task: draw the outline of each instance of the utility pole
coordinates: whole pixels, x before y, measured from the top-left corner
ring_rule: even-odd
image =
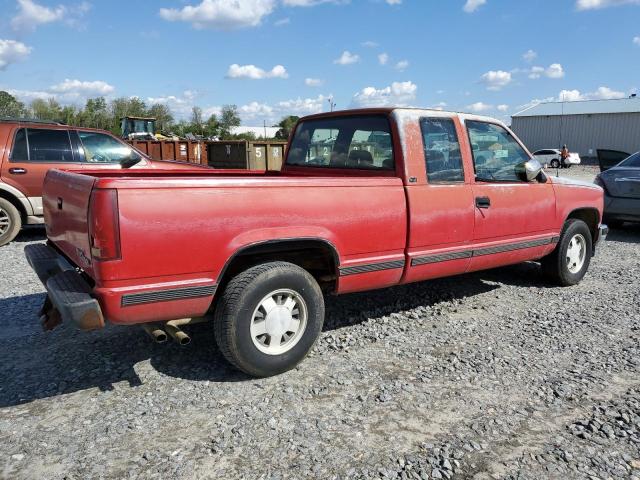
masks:
[[[334,112],[333,111],[336,106],[336,103],[333,101],[333,97],[331,97],[327,99],[327,100],[330,106],[330,112]]]
[[[266,124],[266,120],[263,120],[264,136],[265,139],[267,139]]]

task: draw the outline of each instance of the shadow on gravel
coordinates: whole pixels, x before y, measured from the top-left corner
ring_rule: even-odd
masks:
[[[187,329],[192,336],[192,343],[184,348],[172,342],[162,345],[154,344],[140,328],[111,326],[97,332],[81,332],[69,325],[63,325],[51,332],[42,332],[38,324],[37,313],[44,296],[39,294],[0,299],[0,363],[3,367],[3,380],[0,384],[0,407],[24,404],[40,399],[96,388],[105,391],[113,389],[115,384],[126,382],[132,389],[143,383],[137,371],[149,368],[145,361],[159,374],[175,378],[178,389],[182,380],[195,381],[230,382],[253,380],[247,376],[230,367],[216,347],[212,328],[208,325],[195,325]],[[500,288],[499,283],[527,286],[542,286],[541,278],[536,264],[524,264],[516,266],[362,293],[327,298],[324,332],[358,324],[366,320],[423,307],[430,307],[486,293]]]
[[[621,228],[611,229],[607,237],[606,241],[620,242],[636,244],[640,243],[640,224],[632,224],[626,223]]]

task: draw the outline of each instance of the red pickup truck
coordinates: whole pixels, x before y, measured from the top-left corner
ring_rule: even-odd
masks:
[[[251,375],[266,376],[284,372],[303,360],[324,325],[324,293],[340,294],[380,288],[539,259],[545,272],[559,285],[574,285],[584,277],[597,242],[605,237],[608,228],[601,224],[604,191],[598,186],[548,176],[515,135],[499,121],[484,117],[427,110],[387,108],[345,111],[310,116],[299,120],[291,139],[282,172],[148,171],[139,170],[113,171],[50,172],[45,180],[44,207],[48,244],[27,246],[25,255],[46,286],[48,296],[42,314],[46,326],[52,327],[62,319],[85,329],[101,328],[106,320],[116,324],[141,325],[159,341],[170,335],[184,344],[189,338],[180,325],[205,320],[212,323],[219,348],[232,364]]]

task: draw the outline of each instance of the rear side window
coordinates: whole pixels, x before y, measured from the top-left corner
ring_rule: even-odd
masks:
[[[420,122],[424,145],[427,177],[429,183],[440,183],[463,182],[464,178],[462,159],[458,137],[453,120],[444,118],[423,118]]]
[[[395,170],[392,139],[389,121],[385,116],[373,116],[326,118],[301,122],[296,129],[287,158],[287,165],[333,168],[371,170]]]
[[[11,160],[20,161],[28,161],[28,159],[26,133],[26,129],[19,129],[16,133],[13,146],[11,153]]]
[[[628,167],[640,167],[640,152],[639,152],[630,156],[619,164],[619,166]]]
[[[68,131],[64,130],[27,129],[29,160],[31,162],[46,162],[69,163],[74,161]]]

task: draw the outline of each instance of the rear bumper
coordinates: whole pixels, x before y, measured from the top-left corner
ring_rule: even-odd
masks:
[[[25,255],[30,265],[46,288],[49,300],[54,309],[59,313],[62,320],[73,324],[83,330],[92,330],[104,327],[104,318],[99,303],[91,294],[91,287],[82,275],[62,256],[49,246],[42,244],[25,246]]]
[[[604,210],[604,216],[611,219],[626,221],[636,222],[640,221],[640,199],[632,198],[610,197],[612,196],[605,195]]]

